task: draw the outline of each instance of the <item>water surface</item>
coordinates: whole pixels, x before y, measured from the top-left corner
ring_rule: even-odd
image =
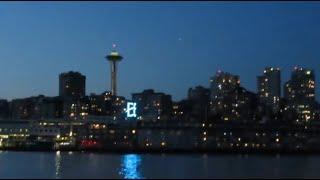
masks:
[[[127,179],[138,178],[244,178],[248,177],[253,178],[288,178],[292,177],[307,178],[319,178],[320,176],[318,165],[320,161],[320,155],[237,155],[233,154],[223,155],[219,154],[215,155],[209,154],[183,154],[179,155],[175,154],[108,154],[87,153],[75,152],[26,152],[0,151],[0,178],[81,178],[123,178]]]

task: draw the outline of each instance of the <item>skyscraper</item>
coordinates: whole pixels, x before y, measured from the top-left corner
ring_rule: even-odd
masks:
[[[272,107],[274,111],[280,110],[279,109],[279,103],[281,95],[281,84],[280,69],[278,68],[269,67],[265,68],[264,73],[263,75],[257,77],[258,94],[259,96],[260,102]]]
[[[85,85],[86,77],[78,72],[77,72],[69,71],[71,72],[61,73],[59,76],[59,96],[66,98],[68,98],[77,99],[85,96]]]
[[[298,117],[297,122],[302,121],[308,121],[309,119],[313,119],[314,115],[313,108],[315,101],[315,76],[313,70],[302,68],[295,67],[292,73],[291,78],[288,82],[285,83],[284,90],[284,95],[285,97],[288,101],[288,108],[290,108],[295,109],[298,114],[299,118]]]
[[[251,115],[250,108],[254,101],[255,97],[254,93],[248,91],[240,86],[240,80],[239,76],[230,74],[230,73],[218,71],[215,76],[211,78],[210,83],[211,81],[211,88],[210,86],[211,94],[210,109],[210,113],[215,116],[219,116],[217,118],[224,121],[231,121],[235,120],[237,121],[241,120],[247,121]]]
[[[230,74],[231,73],[223,72],[219,70],[214,77],[213,76],[210,80],[211,99],[218,99],[222,97],[232,91],[236,88],[240,86],[240,80],[239,76]]]

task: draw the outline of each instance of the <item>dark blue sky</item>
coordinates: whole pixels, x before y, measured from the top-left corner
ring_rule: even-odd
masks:
[[[58,73],[71,70],[80,72],[87,76],[87,93],[100,93],[110,88],[110,68],[104,57],[111,49],[112,43],[116,43],[124,58],[119,67],[119,94],[131,98],[131,93],[141,91],[147,88],[152,88],[172,95],[174,100],[179,100],[186,97],[188,88],[197,85],[209,86],[209,78],[219,69],[240,75],[242,85],[252,91],[256,91],[256,76],[262,73],[265,66],[279,66],[282,70],[282,82],[288,80],[292,69],[296,65],[313,68],[316,75],[320,75],[320,3],[316,2],[311,3],[297,2],[292,3],[250,2],[0,2],[0,97],[8,99],[26,97],[41,94],[52,96],[58,95]],[[315,82],[319,84],[318,77]]]

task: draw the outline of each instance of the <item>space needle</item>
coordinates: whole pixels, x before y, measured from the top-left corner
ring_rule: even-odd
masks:
[[[120,62],[123,58],[115,49],[116,45],[114,43],[113,45],[113,49],[110,54],[106,56],[106,59],[110,62],[111,70],[111,89],[112,95],[116,96],[117,94],[117,68],[118,62]]]

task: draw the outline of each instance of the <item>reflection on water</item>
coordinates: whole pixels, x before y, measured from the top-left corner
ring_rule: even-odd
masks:
[[[61,170],[61,158],[60,151],[58,151],[56,152],[55,161],[55,176],[58,180],[60,178]]]
[[[125,179],[139,179],[144,178],[141,176],[140,167],[141,163],[141,159],[140,155],[132,154],[127,154],[129,155],[125,155],[122,157],[121,168],[119,174]]]
[[[126,154],[94,154],[71,152],[16,152],[0,151],[0,179],[4,178],[11,179],[30,179],[55,178],[59,179],[63,178],[70,179],[90,179],[94,178],[103,179],[109,178],[134,179],[145,178],[158,179],[162,178],[169,179],[191,179],[224,178],[222,179],[243,178],[320,178],[320,172],[318,166],[320,159],[320,155],[238,155],[186,154],[150,154]],[[22,162],[28,162],[27,166]]]

